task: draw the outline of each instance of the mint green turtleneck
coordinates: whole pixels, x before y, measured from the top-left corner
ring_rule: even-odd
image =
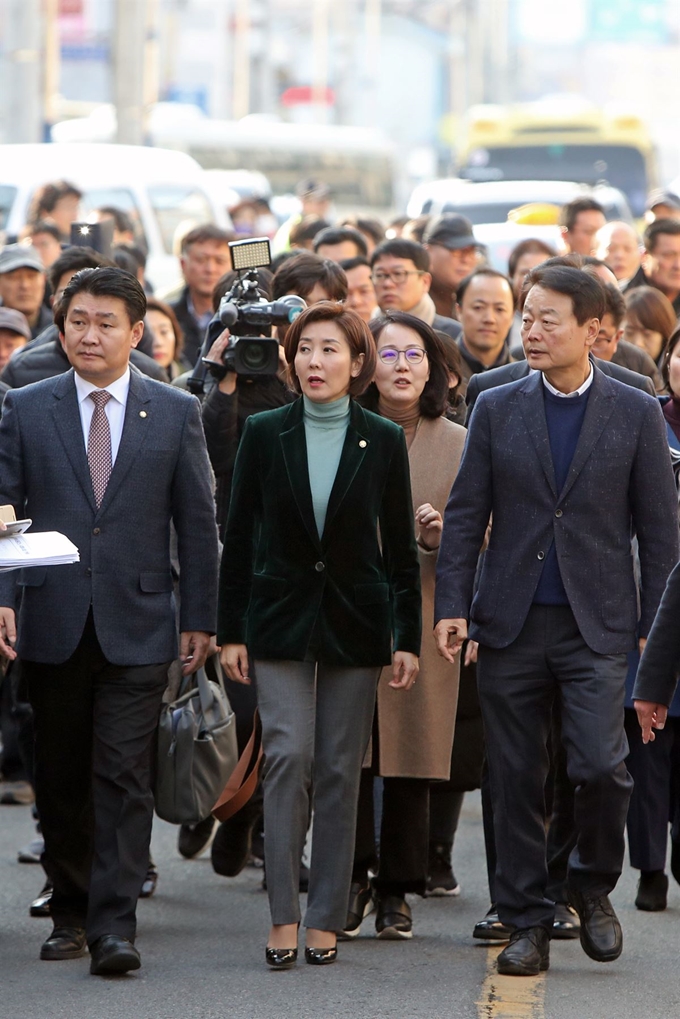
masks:
[[[309,478],[316,526],[319,537],[323,534],[329,497],[335,480],[349,421],[349,395],[328,403],[316,403],[303,395],[304,407],[304,421],[307,451]]]

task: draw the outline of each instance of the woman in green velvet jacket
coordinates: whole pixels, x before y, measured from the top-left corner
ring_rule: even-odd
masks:
[[[299,919],[298,870],[312,806],[315,814],[308,901],[306,961],[319,965],[336,959],[336,931],[343,928],[351,876],[358,791],[362,760],[370,734],[377,682],[382,667],[392,662],[394,690],[409,689],[417,677],[421,632],[420,584],[406,444],[402,428],[362,408],[353,399],[371,382],[376,362],[375,345],[364,321],[341,305],[325,302],[307,309],[288,330],[285,346],[292,384],[302,397],[289,406],[252,416],[246,424],[236,462],[221,570],[218,634],[225,671],[236,682],[256,681],[266,763],[264,780],[265,858],[272,924],[265,959],[279,969],[295,964]]]

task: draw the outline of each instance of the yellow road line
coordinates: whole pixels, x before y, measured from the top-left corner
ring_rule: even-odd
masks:
[[[477,1004],[478,1019],[545,1019],[545,972],[536,977],[516,977],[499,975],[496,970],[496,958],[505,945],[488,949],[487,972]]]

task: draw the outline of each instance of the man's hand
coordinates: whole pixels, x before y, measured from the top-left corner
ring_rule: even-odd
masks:
[[[228,677],[233,681],[247,685],[251,685],[251,680],[249,676],[249,665],[247,647],[243,644],[226,644],[221,647],[220,658],[221,666]]]
[[[8,607],[0,607],[0,654],[11,660],[16,659],[17,655],[12,645],[16,642],[16,622],[14,610]]]
[[[436,510],[428,502],[418,507],[415,512],[415,521],[419,528],[418,535],[419,544],[430,551],[434,551],[439,548],[443,526],[443,519],[441,514]]]
[[[476,663],[478,659],[478,655],[479,643],[470,639],[467,645],[464,658],[464,665],[468,666],[473,663]]]
[[[435,625],[434,636],[438,652],[446,660],[453,664],[456,656],[468,634],[467,619],[442,619]]]
[[[644,744],[655,740],[655,729],[662,730],[665,726],[668,712],[668,708],[664,705],[642,700],[635,700],[634,705],[642,732],[642,739]]]
[[[641,637],[638,642],[639,653],[641,656],[644,651],[647,642],[647,638]]]
[[[393,678],[389,682],[389,686],[395,689],[400,689],[409,690],[414,684],[419,671],[419,660],[417,656],[411,653],[407,652],[396,651],[393,656]]]
[[[213,343],[205,359],[222,365],[224,351],[228,347],[230,339],[230,332],[226,328]],[[236,382],[237,378],[236,373],[232,371],[228,371],[218,383],[218,387],[220,391],[228,395],[233,394],[236,388]]]
[[[184,676],[192,674],[204,665],[210,649],[211,635],[202,631],[185,631],[180,634],[180,659],[183,663],[182,672]]]

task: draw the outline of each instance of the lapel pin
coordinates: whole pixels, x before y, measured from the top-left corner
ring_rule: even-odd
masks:
[[[368,445],[367,444],[366,440],[362,439],[359,442],[359,446],[360,448],[364,448]]]
[[[142,411],[139,412],[139,416],[142,418],[146,418],[147,416],[147,412],[142,410]]]

